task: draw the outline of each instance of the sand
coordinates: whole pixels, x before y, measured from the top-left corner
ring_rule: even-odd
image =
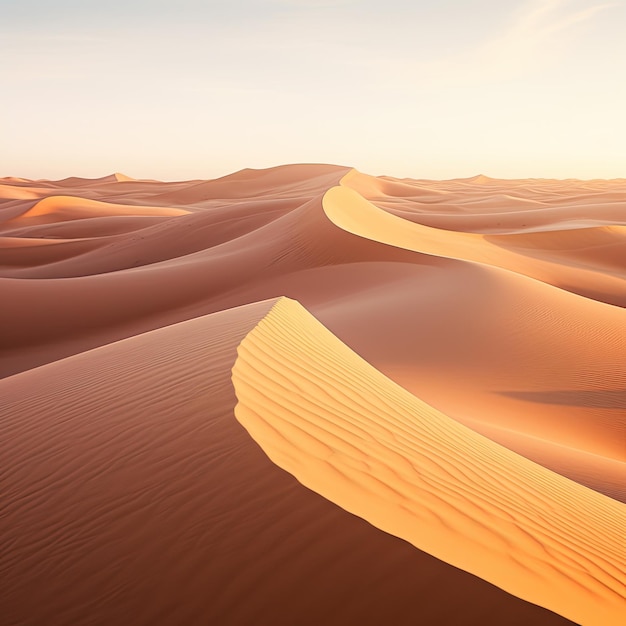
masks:
[[[624,608],[622,573],[625,565],[622,524],[626,506],[530,462],[466,428],[420,401],[360,359],[293,300],[282,299],[239,346],[233,377],[238,400],[235,415],[273,461],[311,489],[393,535],[401,537],[441,559],[496,584],[515,595],[551,609],[575,621],[587,624],[618,624]]]
[[[537,624],[550,623],[619,624],[625,619],[626,513],[626,181],[495,180],[485,176],[447,181],[401,180],[328,165],[295,165],[239,172],[216,180],[163,183],[116,174],[98,179],[30,180],[15,177],[0,179],[0,376],[0,451],[3,495],[0,612],[9,624],[211,623],[228,624]]]

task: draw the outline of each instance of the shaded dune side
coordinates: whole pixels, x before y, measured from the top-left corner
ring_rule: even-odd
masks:
[[[303,303],[324,325],[362,357],[394,381],[439,410],[505,446],[568,477],[622,501],[626,500],[626,467],[623,442],[626,435],[626,371],[623,366],[626,349],[626,312],[511,273],[475,264],[457,262],[450,266],[417,266],[405,264],[363,264],[333,268],[322,277],[319,270],[298,275],[309,288],[291,286],[283,276],[280,281],[287,294],[303,298]],[[349,285],[353,290],[347,299],[339,288],[334,295],[330,290],[333,278],[337,285]],[[326,298],[316,302],[311,297],[316,285],[324,285]]]
[[[294,183],[310,171],[305,168],[277,168],[269,173],[249,171],[231,175],[244,186],[257,178],[290,188],[291,198],[223,199],[179,217],[116,216],[81,219],[22,228],[20,233],[75,234],[92,238],[84,241],[34,240],[31,236],[7,238],[0,260],[6,263],[1,274],[13,280],[0,280],[4,300],[0,320],[12,332],[4,334],[0,347],[0,367],[4,376],[119,339],[218,310],[282,295],[298,299],[345,342],[395,381],[449,415],[538,462],[613,497],[624,500],[625,470],[622,445],[626,424],[618,406],[597,406],[597,395],[618,400],[626,382],[620,350],[626,350],[626,320],[617,309],[582,300],[511,273],[443,257],[421,254],[384,244],[360,236],[336,227],[324,213],[320,194],[307,201],[308,196],[341,177],[346,168],[333,168],[294,190]],[[126,225],[136,230],[113,238],[105,235]],[[161,220],[137,232],[137,220]],[[449,377],[457,378],[455,395],[448,392]],[[150,183],[151,192],[174,185]]]
[[[54,263],[83,254],[99,246],[98,242],[91,240],[60,239],[30,238],[0,237],[0,268],[5,276],[12,274],[13,268],[30,267]]]
[[[618,291],[615,298],[603,298],[595,288],[590,276],[582,291],[579,281],[573,278],[573,273],[580,269],[584,272],[589,270],[618,279],[612,283],[619,289],[626,279],[626,269],[623,264],[626,253],[626,226],[616,225],[588,228],[564,228],[560,230],[535,232],[531,234],[517,234],[486,236],[485,240],[512,252],[522,254],[528,258],[550,263],[554,267],[557,263],[566,269],[560,274],[553,272],[557,278],[554,283],[564,289],[591,297],[595,294],[595,299],[625,307],[625,302]]]
[[[618,224],[626,225],[626,217],[623,210],[626,202],[626,179],[588,181],[578,180],[525,179],[515,180],[489,179],[488,184],[481,184],[476,178],[439,181],[429,180],[400,180],[387,177],[373,177],[354,170],[344,178],[344,183],[377,204],[381,203],[392,212],[413,221],[437,228],[489,233],[535,232],[587,225]]]
[[[18,239],[29,239],[47,237],[97,240],[90,244],[66,245],[62,255],[59,250],[43,252],[38,250],[32,262],[22,253],[8,253],[4,276],[15,278],[64,278],[116,271],[159,262],[193,253],[239,237],[305,204],[339,181],[348,169],[344,167],[317,165],[280,166],[266,170],[246,170],[212,181],[181,183],[149,183],[145,191],[126,194],[129,204],[120,204],[110,201],[104,202],[71,196],[49,196],[35,203],[24,203],[8,208],[0,217],[4,223],[5,235]],[[106,197],[106,189],[94,183],[88,187]],[[84,193],[85,188],[78,186],[73,189],[75,193]],[[184,209],[173,208],[166,203],[189,207]],[[168,219],[172,217],[186,217],[183,221]]]
[[[133,217],[104,217],[37,226],[33,229],[80,225],[94,240],[41,245],[29,252],[14,248],[30,239],[16,237],[0,258],[23,266],[3,270],[3,275],[30,280],[0,280],[5,301],[0,313],[3,326],[12,330],[1,339],[0,366],[6,375],[115,340],[200,315],[284,294],[299,300],[355,350],[397,382],[450,415],[519,452],[612,497],[624,499],[624,465],[598,457],[623,457],[624,420],[612,409],[586,405],[591,393],[617,393],[626,380],[620,378],[620,350],[626,336],[626,317],[619,321],[617,308],[565,299],[569,294],[502,272],[452,259],[421,254],[371,240],[336,227],[324,213],[320,195],[307,202],[308,190],[298,198],[229,201],[114,238],[96,236],[105,223]],[[567,389],[571,407],[552,404],[553,390]],[[271,173],[292,184],[292,167]],[[456,394],[449,394],[447,387],[450,375],[458,379]],[[536,367],[536,349],[548,351]],[[54,255],[73,257],[53,263]],[[511,430],[531,437],[512,437]],[[77,279],[54,280],[65,276],[81,276]]]
[[[143,228],[106,237],[101,234],[104,229],[110,229],[110,223],[116,218],[108,217],[105,222],[95,218],[91,220],[81,220],[81,226],[91,238],[95,238],[97,242],[80,254],[80,259],[69,258],[49,263],[44,267],[32,267],[4,273],[6,277],[21,278],[65,278],[101,274],[148,265],[182,257],[234,240],[267,224],[295,208],[293,203],[262,201],[244,202],[178,216],[175,220],[167,218],[155,224],[146,224]],[[296,207],[301,204],[296,200]]]
[[[46,224],[20,227],[6,231],[3,235],[17,240],[21,239],[25,240],[43,238],[50,240],[59,239],[100,239],[112,236],[135,231],[170,220],[170,216],[158,216],[127,215],[121,216],[88,217],[69,221],[53,222]]]
[[[360,331],[320,314],[340,337],[396,381],[460,421],[535,460],[548,463],[551,468],[622,500],[626,475],[623,441],[626,434],[625,391],[626,315],[622,309],[572,294],[487,263],[483,265],[467,264],[442,278],[445,286],[428,289],[426,298],[421,290],[398,297],[392,289],[386,295],[394,322],[386,325],[380,314],[371,316],[379,341],[368,340],[367,321],[357,322]],[[410,227],[414,225],[373,206],[352,190],[338,187],[327,192],[323,202],[326,213],[336,225],[361,236],[405,248],[461,258],[463,253],[476,253],[468,243],[465,250],[451,245],[443,232],[429,239]],[[381,305],[371,300],[363,307],[366,320]],[[449,378],[458,378],[456,393],[449,393]],[[517,438],[509,431],[525,432],[532,437]],[[552,456],[548,451],[551,441],[557,445]],[[397,341],[403,328],[407,340]],[[622,462],[606,464],[602,457]]]
[[[605,626],[621,623],[626,607],[624,592],[626,558],[623,541],[626,506],[568,480],[501,447],[431,408],[382,375],[340,342],[296,302],[282,298],[240,345],[232,377],[238,400],[234,414],[273,461],[305,485],[349,511],[449,563],[476,574],[514,594],[581,623]]]
[[[77,624],[191,624],[307,626],[356,624],[371,625],[457,624],[566,625],[567,620],[515,597],[474,576],[446,564],[373,527],[303,487],[269,460],[233,417],[236,400],[230,376],[238,344],[271,308],[272,300],[222,312],[135,337],[26,372],[0,381],[0,402],[4,418],[0,423],[0,477],[3,487],[0,521],[0,613],[6,625]]]
[[[166,188],[169,193],[184,189],[200,181],[191,181],[164,182],[153,180],[118,181],[108,177],[92,184],[80,184],[80,179],[75,179],[74,183],[59,185],[54,181],[42,180],[17,183],[5,180],[5,184],[0,184],[0,203],[7,203],[8,199],[12,197],[25,199],[42,199],[52,196],[70,196],[115,203],[115,201],[125,204],[154,206],[155,202],[151,202],[151,198],[163,193]]]
[[[78,188],[94,186],[98,186],[103,184],[127,181],[131,181],[132,179],[122,174],[114,173],[106,176],[97,178],[75,177],[74,176],[52,181],[46,181],[48,184],[59,187],[65,187]]]
[[[46,274],[47,267],[34,268],[28,279],[0,278],[0,288],[6,296],[6,305],[0,309],[0,322],[12,328],[12,335],[3,337],[0,369],[6,375],[87,349],[162,326],[219,310],[283,294],[279,286],[265,296],[252,297],[249,292],[265,281],[310,268],[368,261],[396,261],[420,264],[443,264],[447,261],[371,241],[338,228],[326,218],[320,195],[264,225],[211,247],[187,254],[189,241],[184,228],[185,216],[168,221],[162,230],[155,226],[149,237],[165,242],[168,230],[174,226],[177,235],[163,248],[171,258],[119,272],[95,273],[137,261],[143,262],[154,261],[159,246],[150,245],[145,248],[137,241],[138,258],[132,256],[134,247],[130,241],[123,239],[110,250],[112,254],[84,259],[92,274],[84,277],[31,279],[40,272]],[[231,222],[225,222],[210,232],[213,238],[222,239],[222,229],[229,229]],[[79,260],[83,257],[76,257],[76,273],[80,273]],[[36,353],[27,353],[31,346],[38,346]],[[134,233],[128,236],[136,240],[141,234]]]
[[[242,199],[262,196],[274,198],[296,196],[301,197],[305,193],[312,197],[338,183],[342,176],[350,169],[346,167],[321,164],[294,164],[274,167],[260,170],[245,169],[214,180],[197,182],[173,193],[168,192],[154,197],[161,202],[185,206],[199,204],[212,199]]]
[[[552,232],[531,233],[534,219],[545,219],[546,209],[536,210],[536,218],[523,211],[518,213],[522,234],[504,235],[486,235],[474,232],[465,232],[462,227],[462,218],[454,214],[448,230],[423,224],[421,215],[414,212],[415,199],[406,196],[391,208],[387,203],[384,210],[375,205],[389,196],[381,196],[392,183],[367,176],[353,170],[344,177],[339,186],[329,190],[324,199],[324,207],[330,219],[338,225],[356,233],[388,243],[394,243],[424,253],[433,254],[483,263],[525,275],[584,296],[622,307],[626,307],[626,272],[619,261],[620,252],[626,245],[625,230],[619,226],[576,229],[560,225],[558,232],[556,224],[552,223]],[[621,198],[606,217],[614,217],[615,221],[608,224],[623,224],[626,192],[622,192]],[[592,209],[588,206],[579,208],[581,216],[588,215]],[[492,199],[481,196],[478,210]],[[494,223],[494,215],[488,214],[489,223]],[[599,213],[594,206],[593,215]]]

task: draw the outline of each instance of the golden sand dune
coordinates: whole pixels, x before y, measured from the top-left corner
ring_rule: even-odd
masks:
[[[183,210],[164,207],[146,207],[118,205],[69,196],[50,196],[39,201],[22,214],[11,219],[2,226],[5,230],[16,226],[33,225],[52,222],[61,222],[80,219],[103,217],[135,215],[162,216],[184,215],[188,212]]]
[[[547,607],[579,623],[605,625],[621,623],[625,606],[626,558],[623,535],[626,506],[563,478],[491,442],[433,409],[390,381],[338,341],[296,302],[282,299],[240,345],[232,377],[238,399],[235,415],[271,459],[308,487],[386,531],[466,571],[470,571],[516,595]]]
[[[0,440],[4,491],[0,564],[0,614],[14,624],[134,622],[248,624],[475,624],[612,623],[624,612],[622,580],[626,491],[626,341],[625,280],[626,180],[600,181],[498,180],[483,176],[439,182],[375,177],[332,165],[294,165],[240,172],[210,181],[133,180],[122,175],[52,181],[3,178],[0,185],[0,298]],[[243,421],[290,430],[285,441],[273,430],[254,436],[282,457],[276,466],[237,422],[231,370],[243,340],[235,375]],[[331,481],[326,455],[344,472]],[[297,395],[299,407],[316,407],[314,416],[289,403]],[[292,437],[295,428],[309,429],[312,436]],[[269,356],[281,355],[272,373]]]
[[[307,490],[271,462],[233,418],[236,400],[230,377],[238,344],[272,307],[271,301],[216,313],[86,352],[0,381],[4,413],[0,431],[0,451],[3,461],[3,501],[0,603],[5,624],[209,623],[214,624],[345,624],[486,623],[494,617],[515,625],[568,623],[557,616],[506,593],[472,575],[445,564],[378,530]]]
[[[626,398],[626,372],[623,365],[626,348],[626,322],[623,310],[585,299],[523,277],[475,265],[447,268],[384,268],[373,265],[361,268],[370,273],[371,283],[377,273],[379,283],[352,294],[349,301],[331,302],[309,307],[325,325],[371,363],[402,386],[454,418],[514,450],[569,477],[620,500],[626,500],[626,468],[624,453]],[[346,281],[356,281],[357,270],[343,273]]]
[[[501,234],[488,236],[477,233],[437,228],[417,222],[407,223],[406,214],[400,217],[375,206],[352,187],[355,174],[354,171],[342,179],[341,185],[332,189],[326,194],[324,207],[331,220],[339,226],[362,236],[425,253],[479,262],[523,274],[585,296],[626,307],[626,270],[619,260],[626,245],[626,227],[598,228],[571,229],[572,218],[570,210],[570,226],[556,232],[553,225],[549,234],[544,231],[534,232],[533,216],[524,211],[519,211],[517,219],[522,221],[526,234],[522,237],[516,234],[511,238]],[[607,220],[612,216],[622,224],[626,224],[626,202],[610,203],[611,211],[594,210],[595,219]],[[534,209],[532,213],[542,212]]]

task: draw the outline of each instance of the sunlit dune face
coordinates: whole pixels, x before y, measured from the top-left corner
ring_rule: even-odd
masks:
[[[237,417],[273,461],[297,477],[300,482],[381,529],[401,537],[466,570],[471,571],[509,591],[583,623],[618,623],[623,603],[623,581],[615,580],[613,562],[624,559],[619,529],[626,507],[546,470],[482,438],[420,402],[374,370],[344,346],[296,303],[281,300],[239,347],[233,378],[239,402],[235,410]],[[539,505],[544,512],[538,525],[533,513]],[[598,568],[585,580],[591,562]],[[586,511],[595,513],[586,526]],[[603,538],[592,545],[591,536]]]
[[[626,81],[626,3],[609,0],[521,0],[457,2],[346,0],[251,0],[200,2],[23,0],[2,3],[0,23],[0,347],[0,626],[210,625],[223,626],[491,626],[623,626],[626,622]]]
[[[1,559],[0,613],[12,623],[93,623],[343,624],[622,624],[624,577],[626,355],[626,180],[499,179],[481,175],[437,180],[372,176],[347,167],[317,163],[242,170],[213,180],[136,180],[118,173],[98,178],[68,177],[57,180],[2,179],[0,186],[0,326],[0,455],[7,470],[5,513],[11,532]]]

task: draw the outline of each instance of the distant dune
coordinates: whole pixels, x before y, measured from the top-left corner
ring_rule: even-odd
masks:
[[[623,624],[626,617],[626,180],[497,180],[486,176],[440,181],[376,177],[333,165],[291,165],[262,170],[247,169],[215,180],[164,183],[116,174],[97,179],[29,180],[13,177],[0,178],[0,451],[2,478],[0,622],[10,624],[493,624]]]

